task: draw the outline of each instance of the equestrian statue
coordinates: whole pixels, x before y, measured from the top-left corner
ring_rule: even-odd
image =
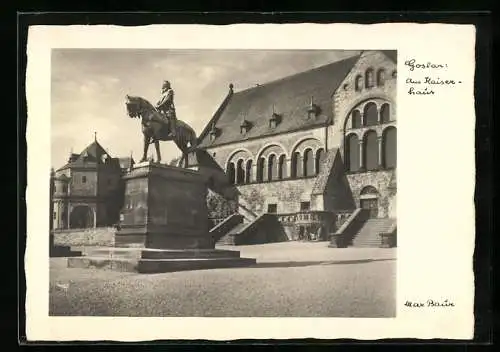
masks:
[[[169,81],[164,81],[162,87],[160,101],[154,106],[142,97],[126,95],[126,106],[129,117],[141,119],[142,131],[144,138],[144,149],[143,156],[140,162],[146,161],[149,145],[154,143],[156,151],[157,162],[161,162],[160,141],[173,141],[182,152],[182,156],[179,165],[187,166],[188,152],[194,149],[197,143],[197,139],[195,131],[186,123],[177,119],[173,100],[174,94]]]

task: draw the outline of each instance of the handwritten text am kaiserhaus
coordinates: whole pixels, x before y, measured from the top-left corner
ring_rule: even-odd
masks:
[[[410,59],[405,61],[405,67],[409,70],[410,76],[406,78],[405,83],[407,87],[407,94],[412,96],[435,95],[439,92],[439,89],[447,87],[453,87],[462,84],[462,80],[457,80],[446,76],[446,72],[448,68],[448,64],[444,63],[423,62],[419,62],[415,59]]]

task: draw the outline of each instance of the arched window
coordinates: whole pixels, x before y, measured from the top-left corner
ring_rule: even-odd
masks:
[[[346,137],[345,142],[345,151],[344,151],[347,170],[351,172],[355,172],[359,170],[360,161],[359,158],[359,140],[356,134],[351,134]]]
[[[316,152],[315,165],[315,170],[316,174],[319,174],[321,171],[325,160],[325,152],[323,148],[321,148]]]
[[[361,91],[363,83],[363,77],[361,75],[357,75],[359,76],[356,76],[355,81],[355,90],[357,91]]]
[[[310,176],[314,175],[314,167],[315,163],[312,149],[307,149],[305,150],[303,160],[303,167],[304,171],[303,175],[306,176]]]
[[[385,168],[395,168],[397,161],[397,135],[395,127],[389,127],[384,130],[383,135],[383,159]]]
[[[276,158],[274,154],[270,154],[268,158],[268,180],[270,181],[274,179],[276,179],[277,170],[276,163]]]
[[[252,160],[250,159],[246,161],[245,183],[251,183],[252,181]]]
[[[385,70],[383,69],[379,69],[377,73],[377,86],[384,86],[385,82]]]
[[[361,190],[360,195],[378,195],[378,192],[376,188],[372,186],[366,186]]]
[[[257,163],[257,182],[263,182],[264,175],[265,159],[266,158],[260,157]]]
[[[372,88],[374,85],[374,72],[372,68],[368,68],[365,73],[365,87],[368,88]]]
[[[356,110],[353,110],[351,119],[352,123],[352,127],[353,129],[362,127],[362,123],[361,114],[359,111],[360,110],[354,109]]]
[[[386,123],[390,121],[390,108],[389,104],[385,103],[384,103],[381,108],[380,111],[381,119],[381,123]]]
[[[378,111],[377,106],[374,102],[370,102],[365,105],[364,110],[364,114],[365,124],[366,126],[370,126],[377,125],[378,123]]]
[[[227,174],[229,182],[232,184],[236,183],[235,182],[235,178],[236,174],[235,170],[235,166],[233,162],[230,162],[228,166]]]
[[[243,159],[239,159],[237,163],[236,170],[236,183],[238,184],[242,184],[244,181],[244,176]]]
[[[366,170],[376,170],[378,167],[378,144],[377,135],[375,131],[368,131],[364,137],[364,157]]]
[[[279,157],[278,166],[278,179],[283,179],[287,177],[286,160],[286,156],[287,155],[283,154]]]
[[[294,177],[301,177],[302,175],[302,169],[300,163],[301,159],[300,154],[299,152],[295,152],[292,156],[291,163],[291,176]]]

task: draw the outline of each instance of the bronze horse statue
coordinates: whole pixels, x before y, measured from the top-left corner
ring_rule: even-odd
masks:
[[[142,97],[126,95],[126,106],[129,117],[141,119],[142,131],[144,138],[144,149],[143,156],[140,162],[146,161],[149,145],[154,143],[157,157],[157,162],[161,162],[160,141],[173,141],[182,152],[182,156],[179,162],[179,166],[187,166],[187,162],[188,152],[195,148],[197,143],[197,139],[195,131],[186,123],[180,120],[176,120],[175,126],[176,130],[175,136],[170,135],[170,124],[164,123],[160,112],[148,101]]]

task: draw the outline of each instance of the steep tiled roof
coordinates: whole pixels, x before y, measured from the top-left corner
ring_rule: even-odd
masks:
[[[96,141],[92,143],[86,148],[80,154],[78,158],[75,162],[84,161],[82,160],[86,157],[88,158],[85,160],[96,162],[101,162],[101,158],[103,154],[108,154],[102,146]]]
[[[101,145],[96,141],[94,141],[88,146],[79,154],[71,153],[70,158],[67,164],[57,170],[58,171],[66,169],[70,167],[87,168],[95,168],[99,164],[103,164],[102,156],[105,154],[108,156],[107,164],[119,164],[119,160],[111,157]]]
[[[245,90],[239,92],[235,92],[230,96],[226,106],[213,121],[217,132],[216,140],[211,140],[209,132],[213,125],[207,127],[200,137],[199,147],[207,147],[297,130],[326,125],[332,118],[331,97],[340,84],[358,60],[359,56],[355,56],[326,65]],[[316,117],[307,118],[307,111],[311,101],[311,96],[314,104],[320,109]],[[280,116],[278,125],[274,128],[269,127],[269,120],[272,116],[274,110]],[[247,133],[241,134],[240,128],[243,118],[251,123],[251,127]]]

